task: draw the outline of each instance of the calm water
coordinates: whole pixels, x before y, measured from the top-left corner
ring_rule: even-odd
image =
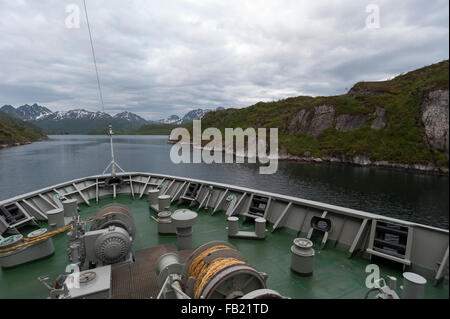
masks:
[[[280,162],[278,172],[272,175],[259,175],[258,165],[251,164],[174,164],[169,160],[170,145],[166,144],[167,136],[115,136],[116,160],[125,171],[137,171],[157,173],[196,178],[254,188],[366,211],[448,229],[449,211],[449,182],[448,177],[417,175],[385,170],[338,165],[305,165],[287,162]],[[72,179],[101,173],[109,162],[109,141],[107,136],[50,136],[49,140],[28,145],[0,150],[0,200]]]

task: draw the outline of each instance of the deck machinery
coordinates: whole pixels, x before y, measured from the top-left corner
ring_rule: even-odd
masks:
[[[156,262],[155,269],[157,273],[160,292],[157,298],[172,299],[237,299],[284,298],[277,292],[266,288],[267,274],[257,270],[252,266],[246,263],[245,258],[230,244],[226,242],[213,241],[198,247],[187,259],[186,263],[180,264],[178,253],[170,253],[162,255]]]
[[[448,295],[448,230],[441,229],[350,209],[297,198],[219,183],[156,174],[116,173],[122,183],[110,183],[111,174],[92,176],[52,186],[0,202],[0,265],[4,268],[15,268],[42,258],[54,258],[55,266],[47,267],[41,272],[66,273],[52,281],[46,276],[38,278],[48,290],[51,298],[276,298],[307,296],[307,290],[298,291],[287,285],[286,280],[307,285],[310,280],[300,280],[298,276],[306,276],[324,282],[327,266],[324,261],[347,265],[348,278],[341,282],[350,284],[352,275],[363,272],[367,264],[361,260],[385,261],[401,266],[403,270],[379,280],[373,287],[366,286],[362,275],[356,297],[393,299]],[[342,260],[328,259],[345,250],[349,262]],[[104,201],[112,204],[93,210],[92,205],[94,201],[99,205]],[[267,261],[264,256],[258,256],[256,248],[269,253]],[[344,275],[345,268],[334,268],[330,271]],[[279,233],[287,233],[293,237],[287,242]],[[9,272],[1,271],[0,280],[6,280]],[[212,227],[219,237],[212,236],[206,227]],[[64,241],[66,253],[63,257],[59,252]],[[352,259],[358,259],[358,269],[353,269]],[[283,259],[283,265],[276,266],[278,255]],[[277,288],[269,290],[275,282]],[[134,252],[137,240],[139,249]],[[23,274],[30,280],[29,273]]]
[[[49,278],[45,276],[38,278],[49,291],[50,298],[64,299],[69,298],[106,298],[111,297],[111,285],[119,285],[111,275],[115,268],[134,263],[134,257],[131,251],[133,240],[136,235],[136,228],[132,214],[124,205],[116,204],[110,204],[100,209],[94,217],[87,220],[82,220],[75,216],[71,223],[72,227],[67,233],[67,255],[75,272],[70,275],[60,275],[54,284],[48,284]],[[158,292],[156,299],[170,299],[174,298],[183,299],[221,299],[225,298],[230,299],[243,298],[249,299],[270,298],[284,298],[277,292],[266,288],[267,274],[259,271],[247,263],[244,257],[230,243],[214,241],[205,244],[194,250],[182,264],[179,252],[172,252],[160,255],[154,264],[144,271],[156,272]],[[178,227],[185,228],[191,226],[191,218],[197,213],[184,209],[174,213],[174,220]],[[192,241],[186,239],[186,234],[176,231],[179,238],[179,247],[181,251],[192,250],[188,243]],[[79,272],[86,262],[89,269]]]
[[[223,241],[212,241],[192,250],[191,227],[196,223],[197,213],[186,209],[180,209],[171,214],[178,239],[178,250],[166,253],[160,252],[152,262],[145,264],[144,272],[155,272],[155,283],[149,283],[157,288],[157,299],[287,299],[278,292],[267,288],[266,282],[268,275],[247,263],[245,257],[230,243]],[[64,299],[79,298],[112,298],[111,286],[123,286],[118,277],[113,275],[115,269],[134,263],[135,259],[131,249],[136,233],[136,227],[132,213],[125,205],[111,204],[103,207],[91,218],[82,221],[79,216],[73,216],[70,229],[67,233],[67,255],[74,273],[67,275],[60,275],[54,284],[48,284],[49,278],[44,276],[38,279],[49,291],[50,298]],[[291,248],[292,255],[291,270],[303,276],[312,276],[314,252],[312,240],[296,237]],[[386,279],[379,279],[375,286],[367,291],[365,299],[373,292],[377,292],[375,299],[400,299],[397,293],[396,278],[390,276]],[[403,297],[408,298],[422,298],[426,280],[418,274],[407,272],[404,276]],[[381,225],[380,233],[393,232]],[[88,262],[87,270],[79,271]],[[139,274],[131,271],[130,276],[139,276]]]

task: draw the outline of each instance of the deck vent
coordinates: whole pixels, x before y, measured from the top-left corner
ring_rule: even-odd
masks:
[[[267,197],[260,196],[256,195],[254,195],[249,209],[248,214],[254,215],[258,217],[263,217],[265,213],[267,206],[269,198]]]
[[[192,199],[195,199],[200,188],[200,184],[192,183],[190,183],[187,190],[185,194],[185,197]]]
[[[329,232],[331,229],[331,220],[329,219],[316,216],[315,216],[311,218],[311,227],[315,230],[317,230],[323,232]]]
[[[374,250],[379,250],[383,252],[400,258],[404,258],[406,251],[406,247],[408,236],[408,227],[384,222],[377,222],[375,230],[375,236],[373,246]]]
[[[373,220],[368,247],[366,251],[370,254],[374,256],[380,257],[400,263],[405,266],[403,267],[411,265],[411,255],[413,235],[413,227],[410,227],[379,220]]]

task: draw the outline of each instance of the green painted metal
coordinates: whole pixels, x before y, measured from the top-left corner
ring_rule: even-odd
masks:
[[[268,287],[277,291],[283,295],[293,298],[310,299],[318,298],[329,299],[349,298],[354,299],[362,298],[367,291],[365,284],[367,274],[365,270],[370,261],[356,256],[351,259],[347,258],[348,249],[330,248],[320,249],[320,245],[315,245],[314,275],[310,277],[302,277],[290,271],[290,249],[293,239],[297,237],[296,233],[283,227],[274,233],[268,232],[265,240],[229,239],[227,235],[225,214],[221,211],[211,216],[211,210],[202,210],[198,212],[198,222],[193,228],[193,246],[199,246],[212,240],[227,241],[234,245],[247,259],[250,264],[269,275]],[[9,269],[0,269],[0,298],[46,298],[48,294],[46,289],[36,280],[39,276],[48,275],[53,279],[64,272],[68,262],[66,255],[66,235],[62,234],[53,238],[55,249],[55,254],[47,258],[22,265]],[[158,235],[156,222],[151,218],[155,213],[149,209],[147,199],[133,199],[128,195],[118,195],[115,200],[111,197],[101,198],[98,204],[88,206],[84,204],[79,204],[81,217],[86,218],[94,215],[100,207],[115,202],[128,206],[133,215],[136,223],[137,233],[133,246],[134,250],[170,243],[177,244],[176,235]],[[448,282],[444,282],[437,287],[432,285],[432,278],[428,278],[425,294],[425,298],[449,298],[449,291]],[[382,278],[388,275],[395,276],[398,280],[398,288],[402,283],[401,271],[385,266],[380,267]],[[239,230],[254,230],[252,225],[242,224]],[[31,227],[24,230],[24,235],[37,228]],[[176,210],[182,206],[172,205],[171,209]],[[46,223],[42,223],[42,227],[46,227]]]

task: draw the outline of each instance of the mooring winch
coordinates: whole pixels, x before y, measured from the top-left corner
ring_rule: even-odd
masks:
[[[190,298],[199,299],[206,299],[269,298],[284,298],[276,292],[266,288],[267,274],[260,272],[248,264],[240,252],[227,242],[213,241],[198,247],[188,258],[183,266],[179,261],[179,256],[174,253],[162,255],[156,263],[156,269],[160,291],[158,298],[163,299],[186,299]]]
[[[126,206],[118,204],[109,204],[100,209],[92,220],[89,231],[84,231],[84,223],[75,223],[67,237],[67,253],[72,263],[82,266],[86,260],[91,264],[98,266],[117,264],[130,258],[131,246],[136,233],[136,228],[133,217]]]

